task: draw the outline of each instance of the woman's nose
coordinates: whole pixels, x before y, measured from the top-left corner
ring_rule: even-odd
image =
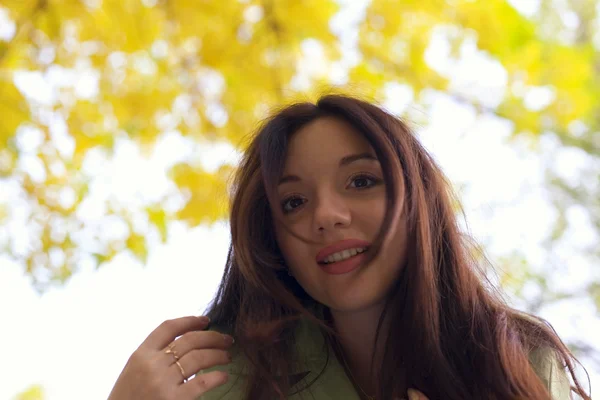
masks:
[[[316,228],[316,231],[321,232],[349,225],[351,220],[351,213],[347,203],[339,196],[331,195],[327,195],[320,199],[317,203],[314,210],[314,224]]]

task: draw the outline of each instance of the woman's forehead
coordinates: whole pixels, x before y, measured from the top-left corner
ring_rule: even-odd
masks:
[[[286,167],[291,167],[295,164],[311,163],[322,158],[333,159],[337,162],[339,158],[352,154],[374,152],[366,138],[355,128],[347,122],[338,118],[330,117],[322,117],[306,125],[292,135],[288,143],[286,158]]]

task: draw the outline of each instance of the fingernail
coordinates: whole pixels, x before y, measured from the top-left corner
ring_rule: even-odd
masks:
[[[419,400],[419,395],[412,389],[408,389],[407,391],[409,400]]]
[[[201,316],[198,318],[202,321],[201,322],[206,324],[210,323],[210,318],[207,316]]]
[[[223,334],[224,339],[226,343],[227,344],[231,344],[235,343],[235,339],[231,336],[226,334]]]

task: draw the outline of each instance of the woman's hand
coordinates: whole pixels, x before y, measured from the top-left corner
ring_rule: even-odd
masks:
[[[417,390],[413,389],[408,389],[407,393],[408,395],[408,399],[411,400],[429,400],[424,394]]]
[[[132,400],[136,399],[153,400],[193,400],[212,389],[225,383],[229,377],[226,371],[214,371],[207,373],[198,373],[203,369],[207,369],[216,365],[224,365],[231,362],[231,357],[228,351],[234,341],[231,337],[214,331],[203,331],[209,323],[208,318],[191,316],[165,321],[152,332],[131,356],[116,382],[108,400]]]

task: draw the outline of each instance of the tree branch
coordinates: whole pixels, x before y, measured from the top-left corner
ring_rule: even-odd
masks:
[[[264,16],[268,26],[269,26],[274,34],[277,47],[279,52],[283,46],[283,39],[281,35],[282,30],[281,26],[276,19],[273,14],[273,1],[264,1],[263,6],[265,11]],[[277,65],[276,64],[272,74],[272,80],[274,81],[276,93],[279,101],[283,101],[283,85],[282,80],[278,73]]]

